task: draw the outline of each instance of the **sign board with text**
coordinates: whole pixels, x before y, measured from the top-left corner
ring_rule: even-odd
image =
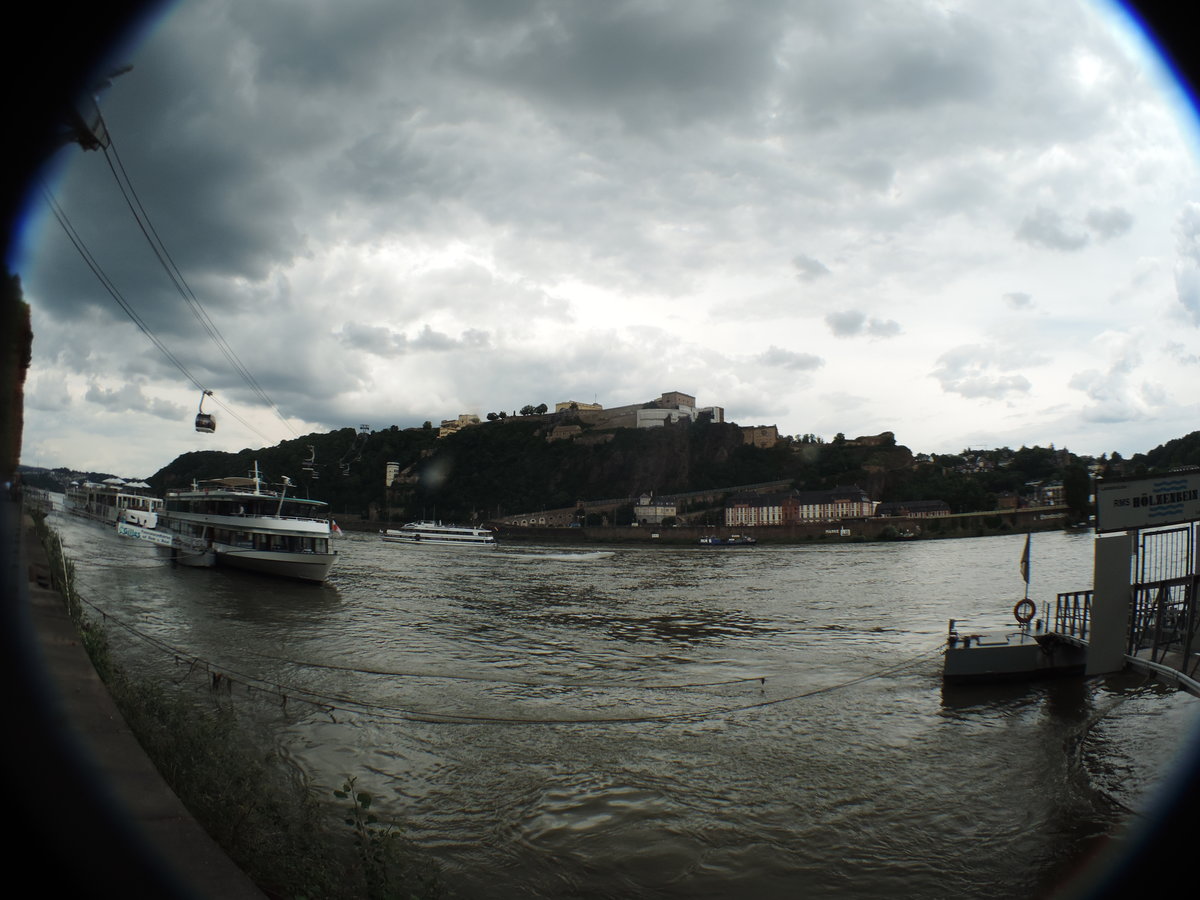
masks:
[[[1200,520],[1200,469],[1142,478],[1098,481],[1096,485],[1096,532],[1100,533],[1166,526]]]

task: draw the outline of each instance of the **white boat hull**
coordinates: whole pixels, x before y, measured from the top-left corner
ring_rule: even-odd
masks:
[[[495,540],[438,539],[419,536],[396,536],[385,534],[381,538],[386,542],[391,543],[440,548],[449,547],[476,549],[493,549],[498,545]]]
[[[217,565],[267,575],[317,582],[325,581],[336,559],[337,553],[295,553],[265,550],[256,550],[217,544],[214,548]]]

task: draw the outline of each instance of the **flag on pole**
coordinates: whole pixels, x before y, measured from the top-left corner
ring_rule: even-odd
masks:
[[[1025,545],[1020,561],[1020,569],[1023,579],[1028,587],[1030,577],[1030,550],[1031,534],[1027,533]]]
[[[335,520],[331,520],[331,530],[334,535],[341,536],[344,534],[337,524]]]

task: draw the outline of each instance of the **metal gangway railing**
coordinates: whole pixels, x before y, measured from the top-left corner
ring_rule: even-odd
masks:
[[[1129,630],[1128,654],[1147,658],[1152,662],[1166,664],[1189,676],[1194,676],[1200,664],[1200,640],[1197,632],[1200,622],[1197,613],[1198,575],[1189,575],[1134,585]]]
[[[1058,633],[1086,641],[1088,637],[1093,594],[1092,590],[1059,593],[1057,596],[1052,630]]]

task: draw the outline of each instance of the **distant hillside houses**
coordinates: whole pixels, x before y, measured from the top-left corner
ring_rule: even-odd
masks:
[[[736,495],[728,500],[725,509],[725,525],[731,527],[748,527],[826,522],[849,518],[862,518],[874,516],[877,504],[858,486],[847,486],[821,491],[794,491],[771,494],[746,494]]]

